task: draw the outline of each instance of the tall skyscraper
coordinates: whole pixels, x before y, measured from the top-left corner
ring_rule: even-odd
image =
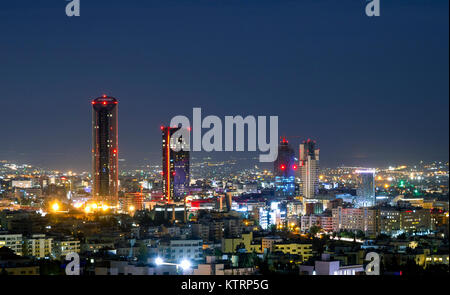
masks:
[[[302,186],[301,188],[301,192],[304,198],[309,199],[313,198],[318,193],[319,179],[319,149],[316,149],[315,146],[316,142],[309,139],[301,144],[299,149],[300,173],[300,177]]]
[[[187,193],[190,180],[189,171],[189,151],[187,150],[188,146],[186,139],[181,136],[178,138],[178,142],[172,142],[171,137],[176,131],[180,130],[180,127],[161,127],[162,135],[162,145],[163,185],[163,191],[165,198],[168,203],[175,202],[182,202]],[[178,145],[181,149],[178,151],[174,151],[173,148]]]
[[[369,207],[375,205],[375,169],[361,169],[354,172],[358,174],[357,181],[357,197],[356,202],[358,207]]]
[[[278,196],[291,196],[295,194],[295,172],[297,169],[297,165],[295,162],[295,154],[294,150],[290,147],[288,142],[284,137],[280,142],[278,148],[278,156],[274,163],[275,189],[275,194]]]
[[[109,206],[116,206],[118,203],[118,117],[118,102],[115,98],[104,95],[97,98],[92,101],[93,113],[93,118],[92,122],[93,128],[93,145],[92,149],[93,171],[93,199]]]

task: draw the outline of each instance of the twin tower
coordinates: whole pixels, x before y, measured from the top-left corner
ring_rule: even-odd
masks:
[[[92,120],[92,136],[93,140],[92,147],[93,183],[92,187],[93,193],[93,198],[96,203],[114,207],[118,205],[118,102],[115,98],[104,95],[92,100],[93,115]],[[162,157],[163,161],[163,191],[165,199],[169,203],[183,201],[186,194],[189,183],[189,151],[180,151],[176,152],[171,149],[171,135],[179,128],[173,127],[167,127],[161,126],[162,133],[163,153]]]

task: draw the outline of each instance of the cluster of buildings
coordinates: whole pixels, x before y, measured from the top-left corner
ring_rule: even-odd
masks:
[[[448,162],[410,167],[403,166],[380,169],[357,167],[342,167],[334,169],[320,169],[317,142],[307,139],[298,146],[298,154],[285,137],[279,142],[278,155],[271,172],[263,168],[233,169],[239,160],[216,162],[206,159],[193,162],[187,146],[187,131],[177,126],[161,126],[161,165],[147,166],[143,169],[119,172],[118,117],[118,100],[105,95],[92,100],[93,118],[92,171],[79,174],[73,172],[45,171],[29,165],[20,165],[3,162],[0,168],[0,271],[12,274],[40,274],[43,264],[57,262],[61,266],[53,271],[61,273],[68,253],[80,254],[82,274],[248,274],[283,273],[341,275],[363,274],[364,256],[369,251],[379,251],[389,270],[411,261],[424,270],[431,265],[448,265]]]

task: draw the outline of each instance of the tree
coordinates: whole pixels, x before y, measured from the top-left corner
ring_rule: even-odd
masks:
[[[321,227],[314,225],[310,227],[309,232],[312,236],[313,237],[315,237],[317,234],[318,233],[321,231]]]
[[[365,238],[365,234],[362,230],[358,230],[356,233],[356,238],[360,239],[364,239]]]
[[[146,244],[142,243],[139,247],[138,253],[138,257],[137,257],[140,262],[142,262],[146,263],[148,258],[148,252],[149,252]]]

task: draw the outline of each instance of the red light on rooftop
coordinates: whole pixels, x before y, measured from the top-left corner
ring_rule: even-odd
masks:
[[[113,153],[117,153],[117,150],[115,149],[114,148]]]
[[[107,97],[106,94],[101,95],[104,97],[102,98],[106,98]]]
[[[285,168],[285,165],[281,165],[280,168],[281,170],[285,170],[286,166]]]
[[[172,175],[175,176],[176,174],[176,172],[172,172]]]
[[[164,130],[164,126],[162,124],[160,127],[161,130]]]
[[[293,165],[293,169],[296,170],[297,169],[297,165]]]
[[[106,105],[108,103],[105,101],[104,100],[103,105]]]
[[[93,104],[93,105],[97,103],[94,101],[92,101],[91,104]]]

